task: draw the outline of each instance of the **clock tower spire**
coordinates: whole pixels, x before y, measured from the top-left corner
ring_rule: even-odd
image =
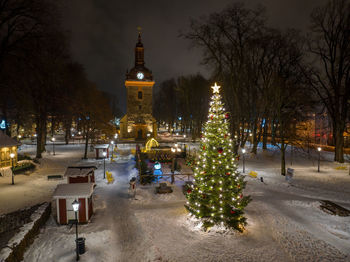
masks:
[[[144,48],[142,42],[141,36],[141,32],[139,30],[138,35],[138,41],[135,48],[135,67],[138,66],[144,66]]]
[[[157,137],[157,126],[156,121],[152,115],[152,101],[153,87],[155,83],[153,79],[152,71],[145,67],[144,58],[144,48],[141,36],[141,28],[138,26],[138,40],[135,49],[135,66],[129,71],[126,74],[125,86],[127,90],[127,110],[126,114],[120,121],[120,138],[123,139],[145,140],[151,137]]]

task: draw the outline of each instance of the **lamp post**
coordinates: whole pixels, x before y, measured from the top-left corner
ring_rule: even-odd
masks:
[[[55,139],[53,136],[52,138],[53,151],[53,155],[55,155]]]
[[[321,149],[322,151],[321,147],[319,147],[317,148],[318,152],[318,172],[320,172],[320,159]]]
[[[181,148],[179,147],[177,143],[173,145],[175,146],[171,148],[171,150],[174,154],[174,157],[172,161],[172,166],[171,170],[172,172],[171,179],[171,183],[173,184],[175,180],[174,174],[177,168],[177,152],[181,152]]]
[[[16,154],[12,153],[10,155],[11,160],[11,164],[12,176],[12,185],[14,185],[14,169],[13,171],[14,167],[14,162],[13,164],[15,155]]]
[[[104,177],[103,177],[105,180],[105,173],[106,175],[105,168],[105,160],[107,153],[105,151],[101,154],[103,154],[104,160]]]
[[[112,147],[112,151],[111,158],[113,160],[114,144],[114,142],[112,139],[111,143]]]
[[[72,136],[73,144],[74,146],[74,134],[70,135]]]
[[[79,202],[76,200],[74,200],[72,204],[73,209],[75,213],[76,230],[76,261],[80,260],[79,259],[79,255],[78,242],[78,219],[77,214],[79,210]]]
[[[242,151],[243,157],[243,173],[245,173],[245,153],[246,151],[243,147]]]

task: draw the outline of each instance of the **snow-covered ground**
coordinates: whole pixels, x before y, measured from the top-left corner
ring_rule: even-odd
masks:
[[[311,155],[301,152],[294,152],[293,166],[295,173],[291,183],[287,183],[279,173],[279,152],[271,148],[266,152],[260,152],[257,157],[247,155],[246,164],[246,172],[253,170],[258,172],[258,178],[247,176],[246,194],[250,194],[253,200],[246,209],[248,224],[243,234],[215,229],[205,233],[200,229],[197,222],[189,217],[184,207],[185,198],[181,190],[182,182],[178,182],[173,186],[174,192],[168,195],[154,195],[154,186],[137,186],[136,200],[128,194],[128,180],[135,175],[134,162],[131,155],[121,155],[115,163],[107,163],[107,170],[111,170],[116,180],[112,184],[107,184],[103,177],[103,166],[96,170],[97,186],[95,190],[95,211],[91,223],[79,226],[80,236],[85,237],[87,252],[81,256],[81,261],[350,261],[350,217],[340,217],[329,215],[319,209],[319,200],[328,199],[350,209],[350,177],[347,170],[336,170],[336,166],[344,166],[330,161],[331,153],[322,152],[321,172],[317,173],[317,155]],[[75,229],[68,226],[59,226],[51,218],[37,239],[26,253],[24,261],[75,261]],[[287,160],[290,167],[290,158],[288,153]],[[264,183],[259,180],[262,175]]]
[[[55,155],[44,153],[39,165],[34,172],[29,175],[19,174],[14,177],[15,185],[11,185],[11,177],[10,173],[0,178],[0,214],[3,214],[50,200],[53,192],[58,183],[65,183],[67,180],[48,180],[47,175],[63,175],[67,166],[79,162],[83,156],[84,148],[84,144],[66,145],[61,144],[59,145],[55,145]],[[19,153],[26,153],[35,158],[36,145],[24,145],[19,148]],[[52,149],[51,145],[46,145],[48,151]],[[93,158],[93,152],[89,152],[89,156]]]

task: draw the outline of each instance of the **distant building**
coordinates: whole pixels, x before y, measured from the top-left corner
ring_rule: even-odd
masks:
[[[20,144],[20,143],[6,135],[4,132],[0,131],[0,167],[8,167],[12,165],[11,160],[10,154],[13,153],[15,154],[13,161],[14,166],[16,165],[17,161],[17,149]]]
[[[120,121],[120,139],[141,140],[145,140],[149,137],[156,137],[156,121],[152,115],[152,91],[154,84],[152,72],[143,65],[145,65],[144,58],[144,48],[141,39],[141,35],[139,32],[138,41],[135,48],[135,65],[131,70],[127,72],[126,77],[125,86],[127,90],[127,113]]]

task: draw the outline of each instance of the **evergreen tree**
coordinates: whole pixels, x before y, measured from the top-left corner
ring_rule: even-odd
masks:
[[[186,196],[188,200],[185,206],[193,216],[202,220],[204,229],[217,225],[235,229],[242,232],[246,223],[246,219],[244,216],[244,209],[250,201],[250,196],[243,196],[242,192],[245,187],[246,183],[243,176],[237,170],[237,161],[233,151],[233,142],[230,137],[228,120],[229,116],[225,111],[219,90],[220,86],[213,85],[213,95],[211,98],[208,119],[204,126],[204,133],[202,134],[198,158],[195,166],[194,175],[194,185],[187,190]]]

